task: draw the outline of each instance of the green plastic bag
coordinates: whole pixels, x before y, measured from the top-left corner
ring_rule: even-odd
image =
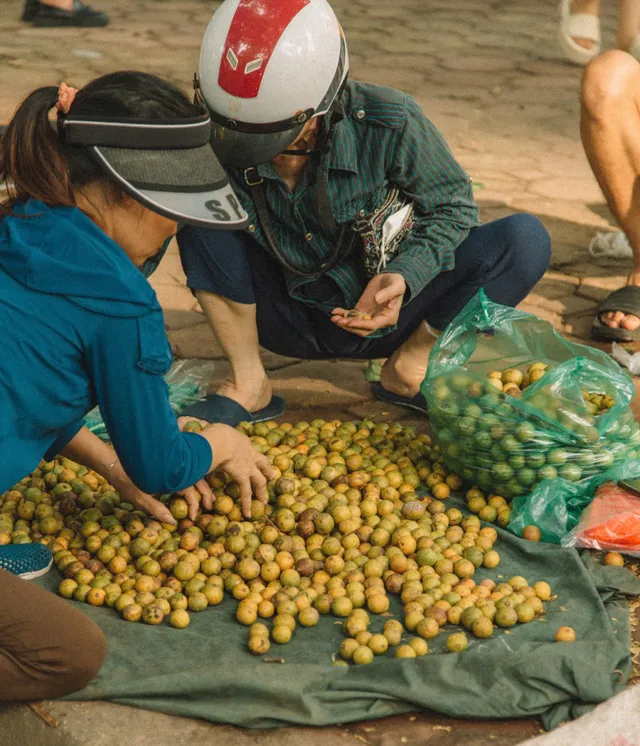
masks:
[[[640,429],[628,406],[635,392],[631,377],[604,352],[564,340],[550,324],[530,314],[491,302],[481,291],[448,326],[434,346],[422,390],[426,398],[434,434],[447,467],[484,491],[512,498],[530,494],[540,484],[558,481],[554,494],[565,494],[570,498],[573,483],[583,483],[628,460],[640,458]],[[534,361],[550,367],[539,380],[526,388],[518,398],[504,394],[488,381],[490,371],[529,367]],[[596,417],[584,392],[613,397],[614,406]]]
[[[568,536],[578,524],[583,512],[593,499],[598,488],[606,482],[640,479],[640,460],[633,459],[612,468],[590,479],[574,484],[561,479],[547,480],[539,484],[531,494],[514,499],[512,503],[511,519],[507,528],[519,537],[526,525],[535,525],[540,529],[542,541],[566,545]]]

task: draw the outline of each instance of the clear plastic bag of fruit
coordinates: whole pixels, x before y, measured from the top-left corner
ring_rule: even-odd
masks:
[[[482,489],[509,498],[530,494],[540,482],[561,478],[570,484],[594,477],[628,459],[640,458],[640,430],[628,406],[635,392],[631,378],[604,352],[565,340],[548,322],[516,309],[495,304],[481,291],[444,331],[433,348],[423,388],[433,432],[448,468]]]
[[[179,415],[185,407],[199,400],[206,395],[207,389],[213,373],[214,365],[213,361],[196,359],[183,359],[175,362],[165,377],[169,390],[169,401],[174,412]],[[110,440],[103,418],[97,406],[85,416],[85,424],[93,433],[106,442]]]

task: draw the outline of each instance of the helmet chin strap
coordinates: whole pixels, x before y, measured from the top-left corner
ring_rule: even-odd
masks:
[[[282,151],[281,155],[297,156],[306,157],[324,153],[329,151],[336,125],[344,118],[344,110],[339,96],[337,96],[327,113],[320,119],[315,147],[308,149],[289,149]]]

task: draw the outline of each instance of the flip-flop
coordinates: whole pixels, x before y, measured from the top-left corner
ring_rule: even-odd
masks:
[[[618,311],[640,317],[640,286],[626,286],[613,292],[603,301],[598,306],[591,330],[591,336],[593,340],[608,342],[627,342],[640,340],[640,328],[633,330],[611,327],[601,321],[600,316],[604,313]]]
[[[205,420],[214,423],[219,423],[236,426],[241,422],[257,423],[271,420],[282,415],[286,409],[286,403],[283,398],[274,395],[267,406],[255,412],[250,412],[237,402],[230,398],[219,394],[208,395],[205,399],[188,406],[182,411],[181,416],[189,416]]]
[[[420,412],[427,417],[427,403],[421,391],[412,397],[406,397],[387,390],[378,382],[374,386],[374,391],[376,399],[393,405],[410,409]]]
[[[570,61],[580,65],[585,65],[592,59],[600,53],[601,45],[600,20],[598,16],[582,13],[571,13],[571,6],[572,0],[560,0],[560,16],[559,41],[561,49]],[[579,44],[574,40],[578,38],[593,41],[592,47],[588,49]]]

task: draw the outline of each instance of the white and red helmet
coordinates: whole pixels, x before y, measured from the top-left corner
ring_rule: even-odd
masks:
[[[348,69],[348,54],[342,29],[327,0],[225,0],[214,14],[206,30],[201,49],[199,72],[201,91],[212,117],[212,146],[223,165],[247,167],[267,162],[287,148],[295,140],[309,118],[326,114],[334,103],[346,80]]]

